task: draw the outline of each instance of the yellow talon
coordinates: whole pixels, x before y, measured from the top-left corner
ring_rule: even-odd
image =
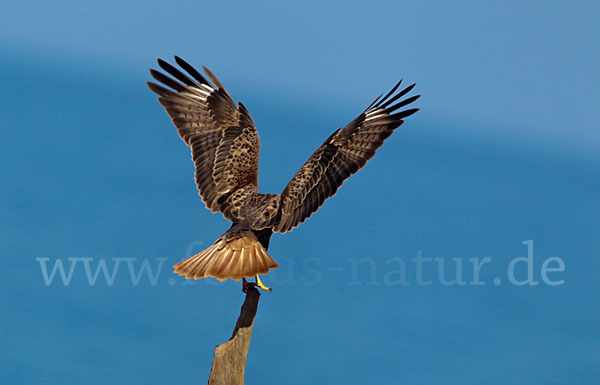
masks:
[[[258,275],[256,275],[256,280],[255,285],[260,288],[266,291],[270,292],[273,290],[270,288],[265,286],[260,279]]]

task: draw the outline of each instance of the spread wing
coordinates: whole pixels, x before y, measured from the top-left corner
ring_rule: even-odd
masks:
[[[397,102],[401,98],[413,89],[414,84],[397,93],[400,82],[382,99],[377,98],[364,112],[346,126],[336,131],[319,147],[291,180],[281,194],[279,218],[274,227],[274,231],[283,233],[289,231],[303,222],[322,205],[327,198],[335,194],[344,181],[364,166],[368,160],[374,156],[376,151],[393,132],[398,127],[403,123],[403,119],[417,112],[417,108],[403,110],[394,112],[418,99],[420,95],[413,96]]]
[[[206,205],[212,212],[221,211],[226,218],[232,221],[236,220],[230,209],[229,197],[238,189],[250,190],[259,189],[257,180],[260,145],[260,140],[251,116],[241,102],[237,105],[216,77],[207,69],[203,67],[206,74],[212,83],[184,60],[175,57],[176,62],[187,74],[160,59],[157,64],[172,78],[154,69],[150,70],[152,76],[164,86],[148,82],[149,88],[159,96],[158,100],[164,107],[176,127],[181,138],[191,148],[192,156],[196,169],[195,178],[199,193]]]

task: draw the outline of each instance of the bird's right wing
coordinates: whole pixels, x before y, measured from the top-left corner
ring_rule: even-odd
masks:
[[[374,156],[376,151],[393,132],[398,127],[403,123],[405,118],[417,112],[418,108],[408,109],[393,113],[397,110],[415,101],[420,95],[413,96],[397,102],[401,98],[413,89],[414,84],[397,93],[400,82],[382,99],[377,98],[365,111],[345,127],[334,132],[312,155],[287,185],[280,198],[280,211],[272,231],[284,233],[294,228],[304,221],[322,205],[327,198],[332,196],[347,178],[365,165],[368,160]]]
[[[151,82],[147,83],[150,89],[160,96],[158,100],[163,106],[177,128],[180,136],[191,149],[196,169],[195,178],[199,193],[206,205],[212,212],[221,211],[226,218],[233,221],[237,219],[231,209],[230,197],[237,191],[243,192],[245,189],[258,190],[257,178],[260,146],[260,140],[250,114],[242,104],[236,105],[229,94],[215,76],[205,68],[206,75],[212,80],[212,84],[194,68],[182,59],[175,57],[177,64],[187,72],[189,76],[171,65],[159,59],[158,64],[170,77],[151,68],[150,73],[156,80],[169,88]]]

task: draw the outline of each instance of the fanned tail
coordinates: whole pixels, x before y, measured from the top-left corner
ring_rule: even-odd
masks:
[[[187,278],[198,279],[208,277],[213,277],[221,281],[228,279],[239,280],[245,277],[252,278],[259,274],[265,274],[271,269],[279,267],[277,263],[272,259],[251,230],[239,230],[232,228],[220,237],[212,246],[193,256],[174,265],[174,273]]]

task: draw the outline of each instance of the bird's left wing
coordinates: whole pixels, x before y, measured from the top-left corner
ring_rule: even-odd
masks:
[[[260,147],[260,141],[257,131],[248,111],[241,103],[236,104],[220,82],[208,69],[203,68],[212,83],[181,58],[175,57],[177,63],[187,74],[159,59],[158,64],[170,77],[156,70],[150,70],[152,76],[166,87],[148,82],[150,89],[159,95],[159,100],[177,128],[180,136],[191,149],[196,169],[195,178],[199,193],[206,205],[212,212],[221,211],[226,218],[234,222],[238,220],[232,210],[230,197],[237,191],[242,194],[247,190],[258,190],[257,178]]]
[[[313,154],[287,185],[280,198],[280,210],[272,231],[284,233],[296,227],[318,209],[328,197],[332,196],[347,178],[365,165],[368,160],[374,156],[376,151],[393,132],[398,127],[403,123],[403,119],[417,112],[417,108],[396,111],[418,99],[420,95],[413,96],[397,102],[401,98],[411,91],[414,84],[396,93],[401,81],[385,97],[376,99],[363,113],[346,126],[333,133]]]

